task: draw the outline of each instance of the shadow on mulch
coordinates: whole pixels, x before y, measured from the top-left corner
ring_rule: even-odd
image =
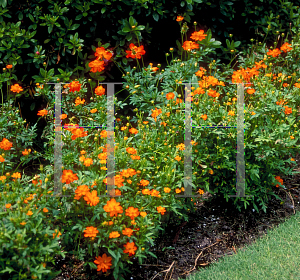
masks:
[[[187,276],[196,272],[196,270],[205,269],[218,260],[222,256],[235,254],[237,249],[243,248],[247,244],[251,244],[259,237],[265,235],[267,231],[275,227],[289,217],[294,215],[294,211],[300,211],[300,173],[293,176],[282,176],[286,190],[280,189],[276,189],[276,193],[285,202],[282,204],[273,197],[269,202],[266,214],[263,212],[258,213],[252,209],[244,210],[240,212],[232,207],[232,204],[217,199],[208,195],[208,199],[203,202],[197,202],[195,213],[190,213],[188,222],[181,221],[176,217],[171,218],[165,229],[155,241],[155,245],[150,250],[157,256],[157,260],[151,256],[144,260],[141,266],[136,259],[132,258],[133,265],[130,265],[131,275],[125,276],[126,280],[143,280],[147,279],[166,280],[172,279],[177,280],[178,278],[187,279]],[[78,261],[75,257],[66,255],[64,260],[60,257],[57,258],[56,271],[62,270],[61,274],[54,279],[56,280],[71,279],[83,279],[87,280],[96,279],[105,279],[109,280],[114,279],[111,274],[107,277],[94,269],[91,271],[88,266],[83,269],[83,262]],[[297,155],[296,160],[299,172],[300,155]]]

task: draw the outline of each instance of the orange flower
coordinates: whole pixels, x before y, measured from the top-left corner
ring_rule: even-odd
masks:
[[[17,84],[13,84],[15,85],[12,85],[10,90],[13,92],[19,93],[19,92],[23,91],[23,88],[19,85]]]
[[[11,69],[13,66],[9,64],[9,65],[6,66],[7,69]]]
[[[101,48],[96,48],[96,52],[95,55],[99,60],[103,58],[107,60],[110,60],[112,58],[113,54],[110,52],[104,49],[106,48],[103,47],[99,47]]]
[[[134,242],[129,243],[128,241],[126,245],[124,245],[125,249],[125,250],[122,251],[125,253],[129,253],[129,257],[130,256],[134,255],[136,250],[137,250],[137,247],[133,245],[135,245]]]
[[[11,206],[11,204],[6,204],[5,206],[8,210]]]
[[[142,194],[146,195],[146,194],[150,195],[150,190],[148,189],[143,189],[142,192]]]
[[[107,131],[105,130],[101,131],[100,134],[101,138],[106,138],[107,136]]]
[[[85,100],[86,99],[82,99],[82,101],[80,97],[77,97],[75,101],[75,106],[77,106],[81,104],[84,104]]]
[[[152,189],[150,193],[151,196],[159,197],[159,191]]]
[[[6,177],[7,176],[0,176],[0,181],[2,181],[2,183],[5,181]]]
[[[285,110],[285,112],[283,112],[287,115],[292,113],[292,108],[287,107],[289,106],[284,106]]]
[[[24,156],[29,154],[29,150],[25,149],[26,150],[22,151],[22,153]]]
[[[267,55],[272,55],[270,56],[277,57],[280,53],[281,55],[281,51],[277,48],[273,50],[269,50],[267,53]]]
[[[74,129],[70,132],[73,134],[71,137],[72,140],[74,140],[80,137],[84,137],[87,136],[87,131],[84,131],[84,128],[79,128],[81,129]]]
[[[291,45],[290,44],[286,42],[287,43],[285,43],[280,47],[280,51],[281,50],[286,53],[288,51],[292,50],[291,46],[290,48]]]
[[[185,148],[185,144],[182,143],[178,145],[175,147],[180,149],[178,150],[184,150]]]
[[[156,121],[156,117],[163,112],[161,111],[163,110],[155,108],[155,110],[152,109],[150,110],[154,112],[150,115],[154,118],[155,122]]]
[[[205,114],[203,115],[201,115],[201,117],[203,120],[207,120],[207,115]]]
[[[129,132],[133,134],[137,134],[138,132],[138,130],[134,128],[130,128],[132,129],[129,129]]]
[[[110,217],[117,216],[120,212],[120,214],[123,213],[122,207],[119,202],[115,202],[117,201],[113,198],[111,200],[107,202],[107,203],[103,208],[105,212],[110,212]]]
[[[164,189],[165,194],[166,193],[170,193],[171,189],[167,187],[165,188]]]
[[[37,112],[39,113],[36,115],[41,116],[42,116],[42,117],[46,115],[47,115],[48,111],[44,109]]]
[[[143,218],[144,217],[148,214],[145,212],[140,212],[140,214]]]
[[[106,160],[107,158],[107,153],[100,153],[99,155],[98,153],[98,158],[101,160]]]
[[[234,116],[235,115],[234,111],[230,110],[228,113],[228,115]]]
[[[116,238],[120,236],[120,234],[116,231],[114,231],[109,234],[109,238]]]
[[[81,88],[81,84],[77,81],[72,81],[71,83],[66,85],[66,87],[69,87],[69,91],[71,92],[75,92],[75,91],[79,92]]]
[[[173,92],[169,92],[166,96],[167,100],[174,99],[175,96]]]
[[[208,34],[204,34],[204,30],[201,30],[197,32],[193,32],[190,38],[196,41],[202,41],[207,35]]]
[[[96,227],[91,226],[89,227],[85,227],[87,228],[83,231],[85,232],[84,237],[92,237],[92,241],[94,238],[94,236],[95,238],[98,232],[99,234],[99,232]]]
[[[43,212],[46,212],[44,213],[49,212],[47,208],[43,208]]]
[[[33,212],[32,211],[28,211],[26,215],[30,215],[29,216],[33,215]]]
[[[12,173],[14,174],[10,177],[17,178],[21,178],[21,173],[17,172],[16,173]]]
[[[112,262],[112,258],[107,256],[106,254],[103,254],[102,257],[98,256],[94,262],[97,266],[97,271],[101,271],[106,272],[112,265],[111,260]]]
[[[128,207],[126,210],[126,214],[125,215],[129,216],[131,219],[132,221],[135,217],[139,216],[139,212],[138,208],[135,208],[131,206],[132,207]]]
[[[94,190],[91,192],[87,192],[84,197],[84,200],[88,202],[86,203],[91,206],[96,206],[99,202],[99,197],[97,196],[97,192],[98,191]]]
[[[133,230],[129,228],[125,228],[125,230],[122,230],[123,235],[125,235],[129,237],[133,234]]]
[[[281,185],[283,185],[283,181],[280,176],[276,176],[275,178],[279,183],[280,181]],[[277,187],[279,187],[278,183],[276,186]]]
[[[192,41],[185,41],[183,45],[182,46],[182,47],[184,50],[189,51],[193,49],[197,49],[199,48],[199,44],[196,43]]]
[[[56,229],[55,228],[55,233],[53,233],[53,240],[57,235],[58,239],[61,234],[62,236],[61,232]],[[57,234],[57,232],[58,232],[58,233]]]
[[[76,180],[78,180],[78,178],[76,174],[74,174],[72,170],[63,170],[62,180],[62,184],[63,183],[69,184]]]
[[[80,196],[85,196],[89,191],[89,187],[86,185],[80,185],[80,187],[79,185],[75,191],[76,194],[74,198],[75,199],[79,200],[82,197]]]
[[[95,73],[96,72],[100,72],[104,70],[105,69],[104,65],[104,61],[100,60],[102,61],[100,61],[97,59],[93,61],[88,64],[89,67],[91,67],[91,72]]]
[[[200,195],[204,194],[204,191],[200,189],[199,188],[198,192]]]
[[[163,214],[164,216],[164,214],[166,211],[164,207],[159,206],[159,207],[156,208],[159,214],[160,212],[162,216]]]
[[[145,53],[144,46],[136,47],[138,46],[135,46],[132,42],[129,46],[129,49],[130,47],[131,51],[126,50],[127,55],[126,58],[132,57],[130,58],[136,58],[140,59],[142,54],[143,56]]]
[[[210,89],[209,89],[207,94],[212,97],[218,97],[221,95],[219,93],[214,90]]]
[[[183,20],[185,18],[181,16],[177,16],[176,21],[179,22]]]
[[[0,162],[4,162],[5,161],[4,156],[3,158],[0,154]]]
[[[90,158],[88,158],[84,160],[84,165],[88,167],[89,166],[93,164],[93,160]]]
[[[296,83],[295,82],[294,87],[300,88],[300,83]]]
[[[247,93],[250,94],[251,94],[255,93],[255,89],[249,88],[248,90],[247,88]]]
[[[150,181],[142,179],[140,182],[140,185],[145,186],[146,186],[150,183],[148,182]]]
[[[125,149],[127,150],[126,151],[130,154],[136,154],[137,152],[134,148],[130,147]]]
[[[90,113],[96,113],[97,111],[97,109],[94,109],[90,110]]]
[[[181,159],[181,157],[180,156],[176,156],[175,159],[176,160],[179,162]]]
[[[60,117],[61,121],[62,119],[66,119],[67,118],[67,114],[64,114],[60,115]]]
[[[102,85],[98,86],[95,88],[95,94],[99,96],[101,96],[105,94],[105,88],[102,87]]]

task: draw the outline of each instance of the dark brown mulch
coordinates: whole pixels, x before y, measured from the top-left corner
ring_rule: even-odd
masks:
[[[245,210],[240,213],[229,204],[208,196],[208,200],[197,204],[197,212],[189,214],[190,218],[189,222],[179,221],[178,218],[171,218],[164,232],[155,241],[155,246],[150,249],[157,257],[157,259],[150,257],[144,260],[141,266],[135,258],[131,260],[135,263],[130,266],[131,274],[125,277],[125,279],[136,280],[148,279],[167,280],[172,279],[176,280],[179,278],[185,279],[189,274],[193,274],[197,270],[206,268],[223,256],[235,254],[238,249],[242,248],[247,244],[253,243],[257,238],[265,235],[267,231],[275,227],[300,209],[300,174],[293,176],[281,176],[287,189],[276,189],[276,194],[283,199],[284,203],[282,204],[274,198],[270,200],[266,213],[262,212],[258,213],[252,209]],[[63,261],[61,257],[57,257],[56,271],[62,270],[61,274],[54,279],[56,280],[69,279],[84,279],[88,280],[93,279],[113,279],[111,274],[106,277],[100,271],[97,275],[97,271],[83,268],[83,263],[78,260],[73,256],[67,256]],[[295,158],[298,165],[296,168],[300,171],[300,155],[298,154]]]

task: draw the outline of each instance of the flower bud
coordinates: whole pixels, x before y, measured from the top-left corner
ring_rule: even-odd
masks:
[[[37,50],[36,54],[39,55],[40,54]]]

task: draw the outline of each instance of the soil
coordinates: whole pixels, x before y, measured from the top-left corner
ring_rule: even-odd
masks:
[[[258,213],[252,209],[248,209],[241,212],[232,207],[232,203],[227,203],[210,195],[205,192],[206,200],[197,203],[195,212],[189,214],[189,222],[181,221],[175,217],[170,219],[165,228],[165,232],[161,232],[160,236],[155,241],[155,246],[151,247],[151,252],[157,256],[157,259],[150,256],[144,260],[141,266],[136,258],[132,258],[133,265],[130,266],[131,274],[126,276],[125,279],[136,280],[155,279],[160,280],[179,279],[187,279],[187,276],[194,273],[198,270],[208,268],[212,263],[217,262],[220,257],[234,254],[246,245],[254,243],[257,238],[264,236],[269,230],[275,227],[300,210],[300,173],[294,176],[281,176],[287,189],[276,188],[275,193],[283,200],[283,204],[275,198],[270,199],[266,213],[262,211]],[[83,279],[87,280],[96,279],[105,279],[110,280],[114,279],[112,273],[106,276],[101,272],[97,272],[96,269],[90,270],[88,266],[84,267],[83,262],[70,255],[66,255],[65,259],[59,256],[54,269],[63,271],[53,280],[74,279]],[[296,169],[300,172],[300,155],[298,154],[295,159],[298,164]]]

